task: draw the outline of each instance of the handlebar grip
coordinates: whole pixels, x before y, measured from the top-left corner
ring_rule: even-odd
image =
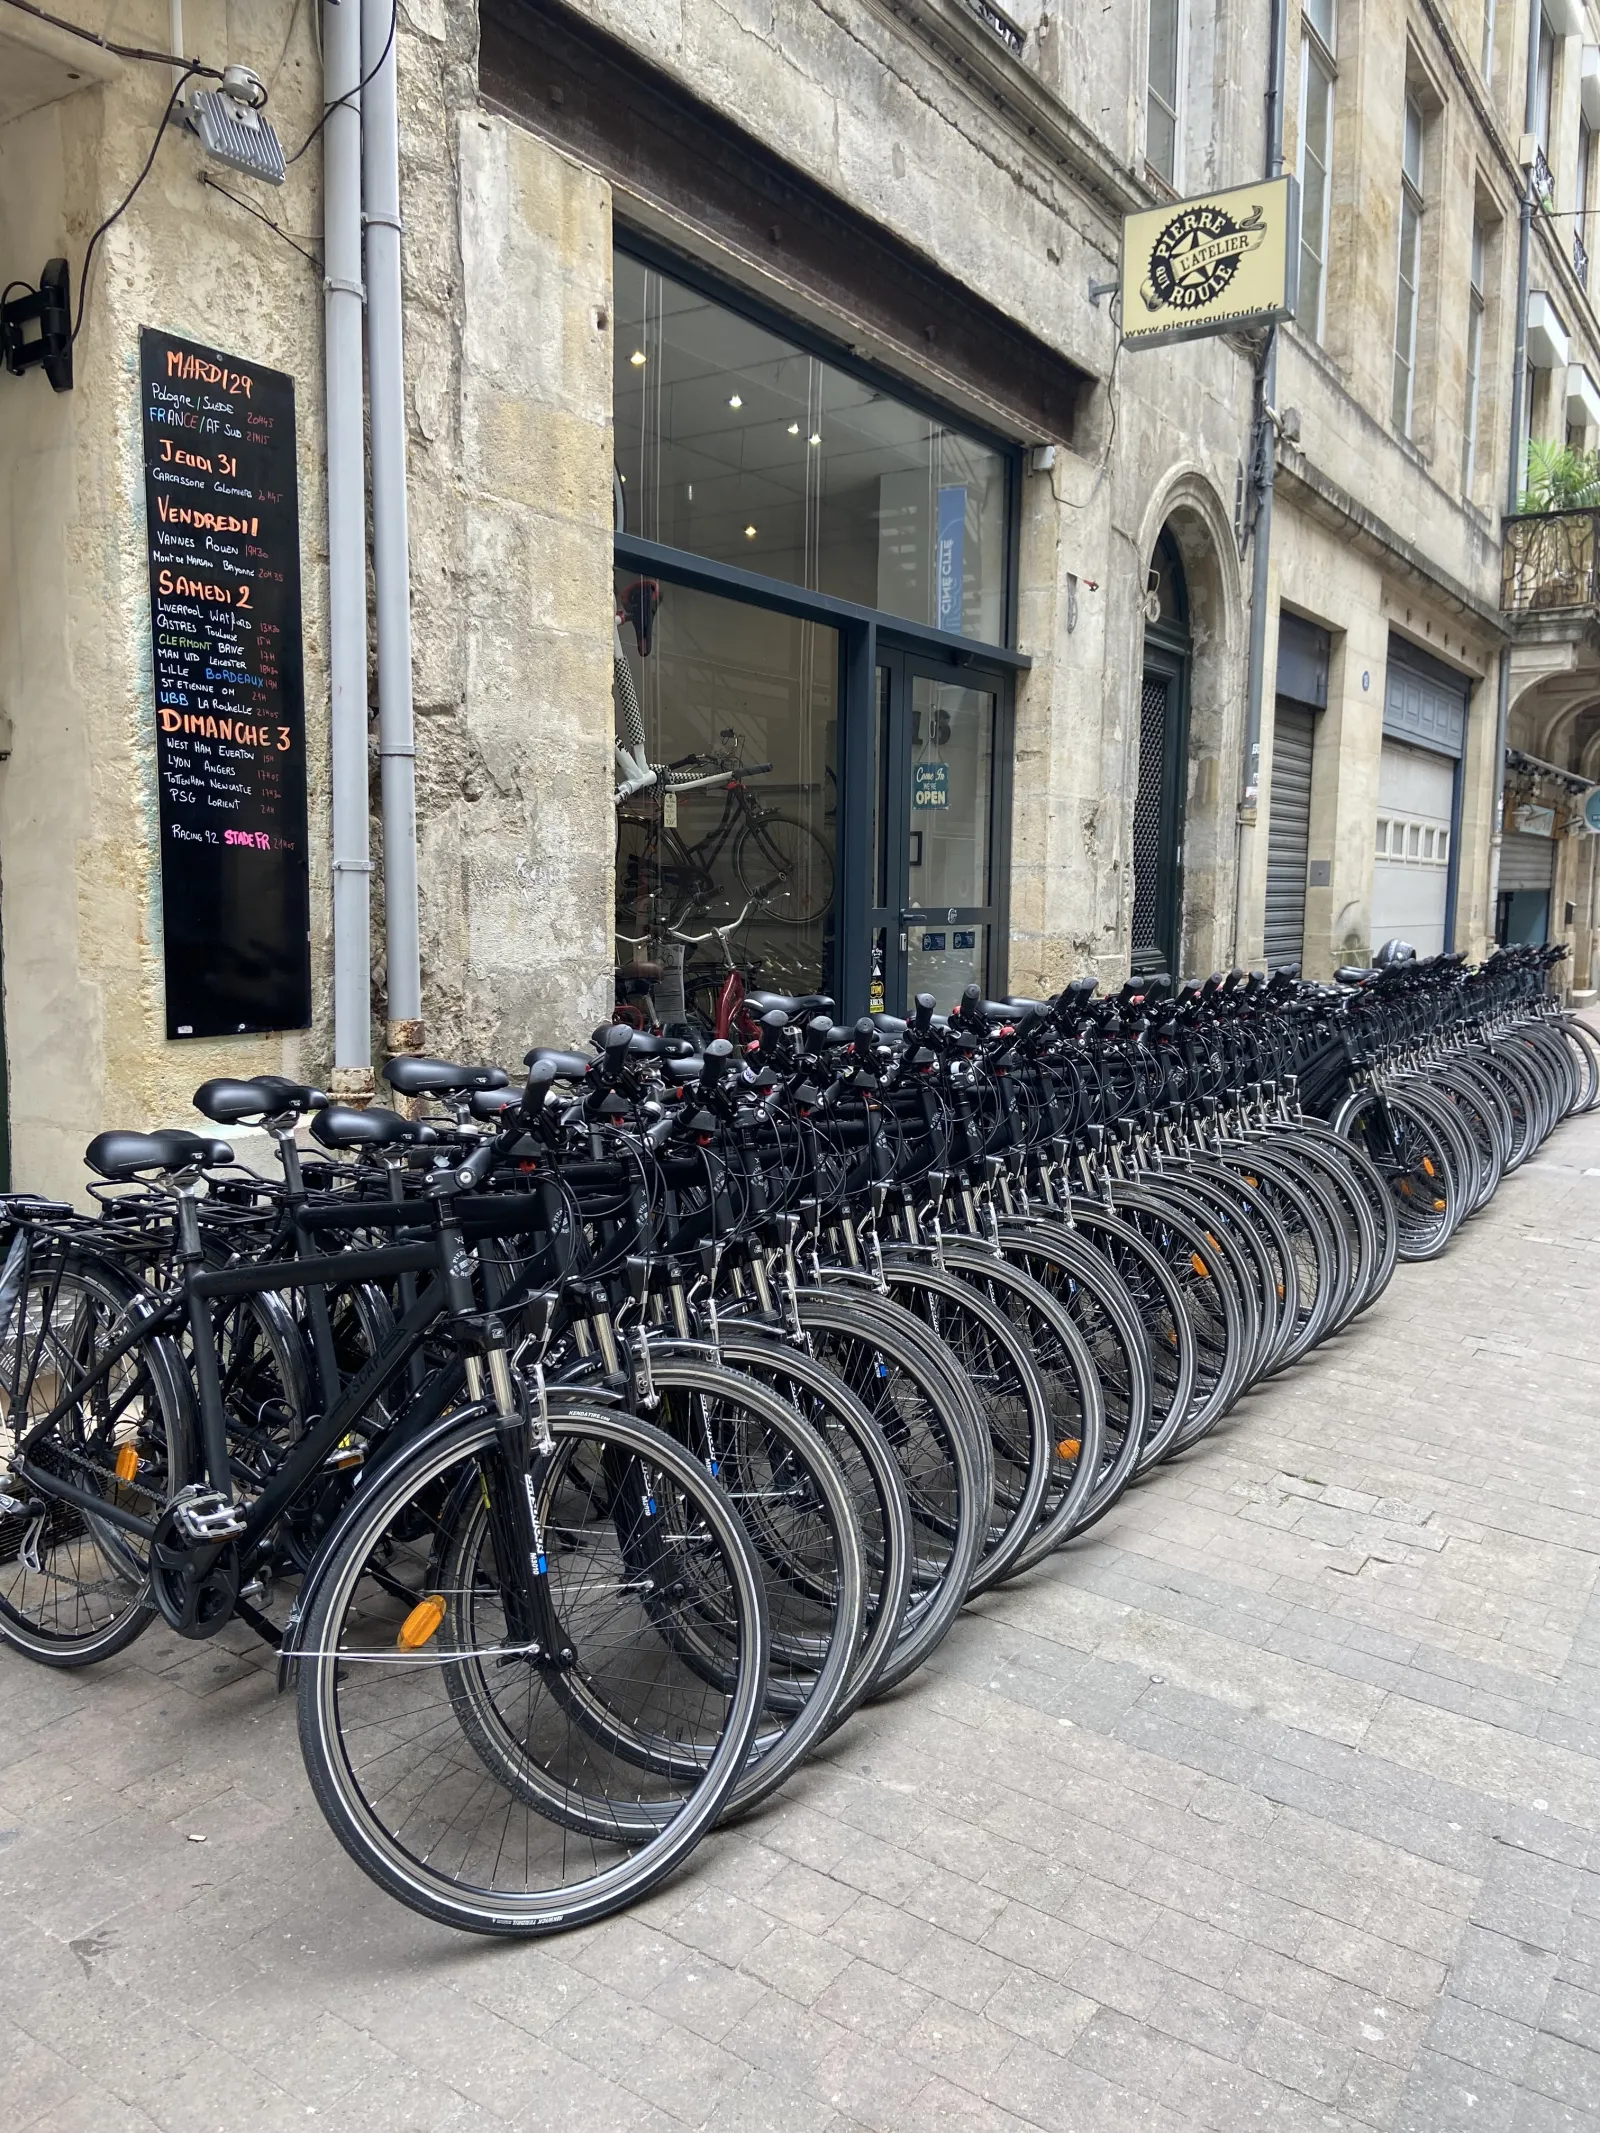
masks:
[[[762,1057],[769,1059],[777,1055],[781,1034],[789,1027],[789,1017],[781,1009],[773,1009],[761,1017],[760,1048]]]
[[[913,1029],[920,1035],[926,1035],[931,1028],[936,1007],[936,1000],[934,994],[925,992],[916,995],[912,1020]]]
[[[729,1070],[733,1060],[734,1048],[729,1040],[720,1038],[714,1040],[706,1046],[703,1066],[700,1078],[700,1087],[703,1092],[713,1089]]]

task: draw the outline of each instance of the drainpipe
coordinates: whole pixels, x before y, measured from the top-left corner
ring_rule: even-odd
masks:
[[[396,41],[391,0],[361,0],[363,177],[367,283],[367,351],[372,495],[387,976],[387,1042],[390,1053],[419,1053],[422,1043],[404,383]]]
[[[1518,268],[1511,405],[1510,459],[1506,503],[1507,517],[1517,513],[1522,487],[1522,437],[1532,415],[1526,404],[1526,324],[1531,274],[1531,242],[1534,208],[1534,179],[1531,165],[1524,170],[1523,194],[1519,208]],[[1503,838],[1506,756],[1510,708],[1511,648],[1507,643],[1499,656],[1495,756],[1493,771],[1494,806],[1491,833],[1487,922],[1491,943],[1496,919]],[[1537,59],[1542,0],[1529,0],[1524,133],[1532,135],[1537,121]]]
[[[353,0],[326,0],[323,9],[324,99],[330,109],[324,129],[325,319],[333,873],[334,1094],[359,1102],[371,1096],[370,979],[370,874],[367,749],[367,653],[363,420],[363,311],[361,217],[360,21]]]
[[[1257,377],[1252,430],[1253,474],[1258,487],[1253,556],[1243,764],[1244,781],[1239,813],[1234,952],[1238,962],[1245,937],[1246,912],[1257,820],[1276,451],[1275,428],[1278,327],[1269,328]],[[1270,21],[1268,85],[1266,95],[1266,175],[1270,180],[1282,174],[1288,0],[1273,0]]]

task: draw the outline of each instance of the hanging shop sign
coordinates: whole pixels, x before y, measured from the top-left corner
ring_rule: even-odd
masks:
[[[917,763],[913,768],[913,808],[919,810],[948,809],[950,803],[949,768],[946,762]]]
[[[964,553],[967,493],[966,484],[941,486],[938,491],[938,524],[936,570],[936,623],[939,628],[957,633],[962,631],[964,596]]]
[[[304,696],[293,379],[285,374],[144,327],[141,336],[141,393],[155,690],[154,741],[159,796],[167,1036],[181,1038],[307,1027],[310,1019],[309,894]]]
[[[1150,346],[1294,317],[1299,253],[1299,187],[1289,176],[1194,198],[1136,214],[1124,220],[1120,316],[1124,340],[1129,347]]]
[[[1554,808],[1532,803],[1515,804],[1511,810],[1511,826],[1517,833],[1548,838],[1554,837],[1556,818]]]

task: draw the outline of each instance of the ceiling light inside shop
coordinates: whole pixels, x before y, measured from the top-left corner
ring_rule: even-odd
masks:
[[[794,421],[787,426],[787,433],[792,436],[797,436],[800,431],[800,426],[798,422]]]
[[[644,351],[636,349],[630,356],[630,362],[633,367],[641,367],[645,365],[647,359]]]
[[[729,396],[728,403],[730,408],[736,410],[742,408],[743,403],[741,395],[736,392]]]
[[[813,432],[810,436],[808,441],[811,446],[820,446],[823,440],[820,432]]]
[[[757,528],[753,524],[745,526],[745,537],[751,539],[755,538],[757,534]]]

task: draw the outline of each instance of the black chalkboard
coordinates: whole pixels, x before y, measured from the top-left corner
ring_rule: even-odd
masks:
[[[179,1038],[306,1027],[310,1019],[309,898],[303,660],[293,380],[288,375],[144,327],[141,336],[141,405],[149,550],[162,879],[167,1036]]]

